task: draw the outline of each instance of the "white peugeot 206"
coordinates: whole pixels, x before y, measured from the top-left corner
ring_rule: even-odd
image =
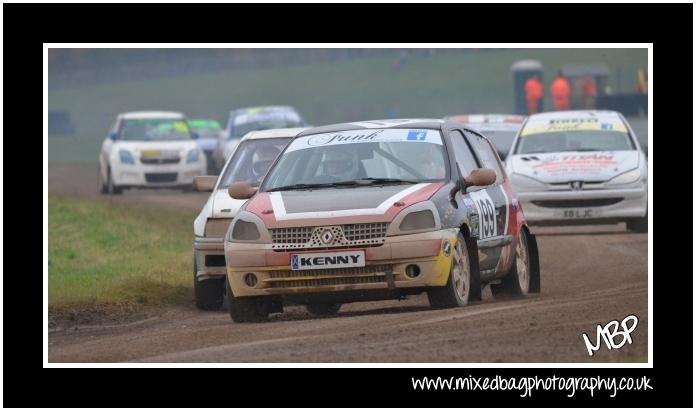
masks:
[[[530,224],[545,225],[626,223],[628,229],[637,232],[647,232],[648,179],[647,160],[635,135],[625,118],[619,113],[612,111],[560,111],[536,114],[529,117],[516,137],[506,162],[507,172],[522,204],[525,215]]]
[[[106,139],[104,140],[99,158],[99,180],[102,193],[121,194],[123,189],[139,187],[158,188],[170,188],[175,187],[190,188],[194,177],[206,173],[206,158],[194,139],[198,136],[191,132],[184,114],[176,112],[142,111],[119,114]]]
[[[204,310],[218,310],[222,306],[225,290],[226,265],[224,251],[224,238],[230,223],[246,200],[234,200],[228,193],[229,186],[233,183],[245,181],[257,186],[276,158],[293,137],[307,128],[286,128],[249,132],[242,138],[225,164],[219,177],[213,176],[199,176],[194,179],[194,189],[198,191],[213,191],[194,222],[195,239],[194,244],[193,279],[197,307]]]

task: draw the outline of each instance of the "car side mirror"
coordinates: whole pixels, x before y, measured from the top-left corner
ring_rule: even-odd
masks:
[[[457,180],[454,186],[450,191],[449,196],[450,203],[454,208],[458,208],[455,197],[456,193],[460,191],[465,193],[469,187],[480,186],[487,186],[495,183],[497,177],[494,170],[486,168],[478,168],[473,170],[472,170],[470,174]],[[459,175],[461,175],[461,171],[459,171]]]
[[[507,151],[502,151],[502,150],[498,152],[499,156],[501,161],[504,161],[506,159],[507,155]]]
[[[239,200],[250,199],[257,191],[259,187],[253,187],[251,183],[247,181],[238,182],[231,184],[228,189],[228,193],[231,198]]]
[[[214,188],[215,184],[217,180],[217,176],[211,176],[205,175],[207,176],[198,176],[194,177],[192,185],[194,191],[203,192],[211,192]]]
[[[497,178],[495,171],[491,169],[487,168],[479,168],[472,170],[470,174],[462,179],[462,190],[466,190],[470,187],[477,186],[488,186],[494,184]]]
[[[113,141],[116,141],[118,136],[118,133],[116,132],[109,132],[108,137],[110,139]]]

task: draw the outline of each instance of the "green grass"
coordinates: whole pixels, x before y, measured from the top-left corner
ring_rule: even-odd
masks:
[[[53,311],[68,308],[88,308],[106,305],[157,305],[179,302],[191,296],[192,260],[192,223],[195,212],[175,209],[115,204],[104,201],[86,200],[49,195],[48,235],[49,249],[48,273],[49,307]]]
[[[49,109],[65,109],[70,111],[78,131],[77,137],[49,137],[49,162],[96,162],[101,143],[116,114],[123,111],[160,109],[182,111],[193,117],[212,117],[224,121],[230,109],[245,106],[275,104],[292,104],[304,113],[310,123],[317,125],[354,120],[384,118],[390,108],[395,108],[397,117],[437,117],[466,112],[509,112],[513,110],[512,77],[508,67],[519,59],[537,59],[544,64],[546,85],[562,65],[568,63],[605,63],[610,69],[609,83],[615,92],[632,90],[638,68],[647,66],[647,51],[640,49],[515,49],[509,50],[482,51],[468,54],[439,53],[431,57],[409,57],[400,71],[394,71],[392,65],[394,58],[380,58],[273,68],[240,70],[77,87],[51,90],[48,97]],[[551,107],[547,91],[545,107]]]

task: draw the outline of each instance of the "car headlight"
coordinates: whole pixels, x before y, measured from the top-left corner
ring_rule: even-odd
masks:
[[[134,164],[134,158],[132,154],[127,150],[119,150],[119,154],[120,162],[123,164]]]
[[[411,212],[404,218],[398,228],[403,231],[421,230],[431,228],[435,228],[435,221],[434,216],[431,210],[423,210],[421,211]]]
[[[255,223],[249,222],[242,220],[238,219],[235,223],[233,229],[229,231],[229,239],[233,240],[252,241],[260,239],[260,233]]]
[[[641,175],[640,169],[638,168],[625,172],[621,174],[607,182],[607,185],[622,185],[634,183],[640,179]]]
[[[197,148],[190,150],[187,155],[187,159],[186,162],[188,163],[197,162],[199,158],[200,152],[201,151]]]
[[[226,235],[226,241],[233,242],[271,243],[272,242],[269,231],[267,230],[263,221],[259,217],[252,213],[245,211],[240,211],[230,225]]]
[[[397,214],[394,219],[390,224],[386,234],[387,236],[411,234],[428,231],[434,231],[440,229],[441,223],[436,207],[432,201],[422,201],[406,208]]]
[[[510,180],[512,184],[514,189],[518,191],[526,191],[538,189],[545,189],[546,185],[540,181],[530,177],[516,173],[510,174]]]

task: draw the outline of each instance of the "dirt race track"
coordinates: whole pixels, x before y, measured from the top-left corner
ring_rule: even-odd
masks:
[[[648,354],[648,235],[629,233],[620,225],[536,228],[541,260],[541,295],[523,300],[495,301],[486,288],[483,302],[459,309],[431,310],[424,295],[398,301],[347,304],[333,317],[313,318],[300,306],[286,307],[285,313],[273,315],[268,323],[234,324],[226,312],[201,312],[192,304],[167,308],[137,322],[103,326],[86,326],[49,330],[49,362],[452,362],[646,362]],[[49,191],[76,196],[97,197],[96,173],[79,166],[51,166],[49,170]],[[632,343],[611,351],[604,344],[591,358],[581,335],[585,333],[596,342],[596,327],[631,314],[637,316],[640,322],[631,335]],[[198,193],[183,193],[169,190],[157,191],[138,190],[127,192],[116,201],[199,208],[208,196]]]

